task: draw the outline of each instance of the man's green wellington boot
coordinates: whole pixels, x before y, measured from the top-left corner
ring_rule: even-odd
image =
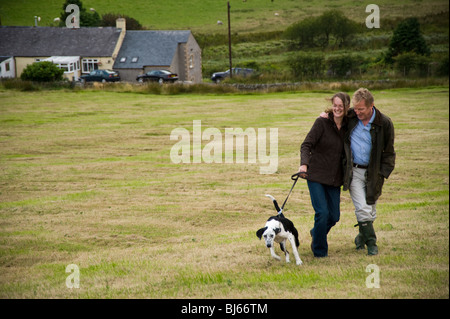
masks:
[[[373,221],[369,221],[367,222],[363,222],[359,223],[363,238],[364,238],[364,242],[368,249],[368,255],[377,255],[378,253],[378,248],[376,244],[377,239],[373,225]]]
[[[364,237],[363,236],[361,228],[360,223],[359,223],[355,225],[356,226],[354,227],[359,226],[359,232],[357,236],[356,236],[354,241],[356,246],[356,250],[361,250],[365,249]]]

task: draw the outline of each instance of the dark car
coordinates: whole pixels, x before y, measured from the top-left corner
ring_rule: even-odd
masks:
[[[81,82],[86,82],[97,81],[105,83],[106,82],[113,82],[120,81],[120,77],[118,72],[110,70],[93,70],[87,75],[83,75],[79,78]]]
[[[174,73],[170,72],[166,70],[154,70],[138,76],[136,79],[138,82],[151,81],[156,81],[160,83],[167,82],[172,82],[172,83],[178,80],[178,75]]]
[[[245,68],[233,68],[233,76],[238,76],[245,77],[252,74],[254,71],[253,69]],[[211,78],[212,81],[218,83],[227,77],[231,76],[230,75],[230,70],[228,70],[224,72],[219,72],[213,73],[212,77]]]

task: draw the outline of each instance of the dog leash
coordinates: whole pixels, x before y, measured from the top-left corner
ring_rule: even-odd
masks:
[[[278,214],[281,214],[283,211],[285,205],[291,193],[297,182],[299,177],[305,179],[307,176],[306,172],[299,172],[297,173],[292,175],[291,178],[294,182],[291,188],[289,193],[286,198],[283,204],[282,205],[281,209],[278,207],[275,208],[278,210]],[[276,206],[279,206],[276,204],[275,202]]]

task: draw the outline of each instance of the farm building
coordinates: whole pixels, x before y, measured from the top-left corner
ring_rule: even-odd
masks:
[[[121,18],[116,20],[116,27],[93,27],[71,28],[49,27],[20,27],[0,26],[0,56],[2,60],[0,77],[19,77],[28,64],[40,61],[51,61],[60,68],[64,69],[64,78],[76,81],[82,75],[98,69],[113,69],[119,71],[122,80],[135,81],[137,75],[145,72],[150,69],[163,68],[178,74],[181,81],[201,82],[201,51],[190,31],[126,31],[125,19]]]
[[[52,61],[60,67],[65,70],[64,77],[70,80],[77,80],[82,75],[96,69],[112,69],[113,65],[123,39],[125,32],[118,28],[109,27],[101,28],[79,28],[75,29],[52,27],[14,27],[2,26],[0,29],[0,56],[10,56],[14,61],[14,77],[19,77],[28,64],[45,60]]]
[[[138,75],[152,70],[165,69],[178,74],[180,80],[198,83],[202,81],[201,50],[195,39],[190,31],[127,31],[125,38],[114,65],[114,70],[119,71],[121,78],[128,81],[135,81]]]

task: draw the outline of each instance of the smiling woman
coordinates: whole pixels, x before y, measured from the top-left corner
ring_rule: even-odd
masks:
[[[340,188],[343,183],[343,174],[342,161],[344,150],[344,135],[347,129],[345,116],[350,105],[350,98],[348,94],[343,92],[338,92],[331,98],[332,106],[332,111],[328,113],[328,118],[319,117],[314,124],[301,146],[301,165],[299,169],[300,176],[304,176],[307,180],[308,186],[310,192],[312,205],[315,211],[315,219],[314,228],[310,231],[312,238],[311,248],[315,257],[324,257],[328,256],[328,250],[327,235],[331,229],[340,220]]]

